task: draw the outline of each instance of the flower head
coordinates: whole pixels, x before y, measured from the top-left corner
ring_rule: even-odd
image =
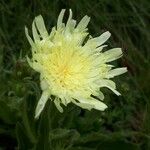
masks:
[[[59,111],[63,112],[61,104],[66,106],[71,102],[85,109],[91,110],[92,108],[103,111],[108,107],[102,102],[97,99],[103,100],[105,95],[100,91],[102,87],[106,87],[113,91],[115,94],[120,95],[120,94],[116,89],[116,84],[110,79],[116,76],[124,73],[128,70],[125,68],[119,68],[113,70],[114,66],[108,63],[115,60],[122,56],[122,52],[120,48],[113,48],[108,51],[102,52],[103,48],[108,45],[103,45],[108,39],[111,35],[108,31],[99,36],[94,38],[89,35],[88,31],[87,26],[90,20],[89,16],[84,16],[80,22],[76,25],[76,20],[72,19],[72,12],[70,9],[70,14],[68,20],[66,24],[63,23],[63,17],[66,10],[62,10],[59,15],[56,27],[53,27],[51,33],[49,34],[46,29],[42,16],[37,16],[34,20],[32,25],[33,41],[29,35],[26,27],[25,32],[32,49],[32,59],[27,58],[29,65],[35,70],[40,73],[41,88],[43,92],[41,97],[37,105],[35,116],[37,118],[40,114],[44,107],[46,102],[50,98],[51,100],[51,95],[55,96],[54,102]],[[93,97],[97,97],[96,99]]]

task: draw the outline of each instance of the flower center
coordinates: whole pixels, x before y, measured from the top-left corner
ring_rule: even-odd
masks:
[[[60,67],[59,71],[62,77],[64,77],[68,75],[69,71],[69,70],[68,66],[63,66],[61,67]]]
[[[62,65],[62,67],[61,65],[59,69],[58,67],[58,74],[59,78],[58,79],[62,87],[65,87],[66,85],[67,80],[70,74],[70,69],[68,65],[63,66],[65,65]]]

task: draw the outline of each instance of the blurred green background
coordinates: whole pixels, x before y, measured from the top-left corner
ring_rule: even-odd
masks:
[[[16,149],[23,150],[108,150],[150,150],[150,48],[150,1],[148,0],[29,0],[0,0],[0,150],[12,150]],[[39,83],[39,74],[30,68],[26,61],[25,56],[30,53],[30,46],[25,36],[24,30],[25,24],[30,30],[33,18],[41,13],[45,21],[46,26],[49,31],[56,23],[59,12],[62,8],[73,9],[73,18],[79,20],[86,14],[92,18],[88,27],[90,32],[93,36],[97,36],[108,30],[113,34],[108,43],[110,47],[123,47],[124,57],[118,61],[117,66],[128,66],[128,73],[115,78],[118,90],[123,94],[119,98],[107,89],[103,89],[106,96],[105,102],[109,107],[105,112],[80,110],[80,108],[71,104],[66,108],[63,114],[59,114],[52,102],[48,102],[39,120],[34,121],[34,112],[35,106],[41,94]],[[66,17],[68,12],[67,10]]]

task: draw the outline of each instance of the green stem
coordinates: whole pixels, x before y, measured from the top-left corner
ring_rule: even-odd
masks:
[[[32,143],[36,143],[36,139],[32,132],[32,130],[30,126],[27,114],[26,107],[26,101],[24,101],[23,107],[23,111],[22,115],[23,123],[27,133],[28,138],[29,138]]]

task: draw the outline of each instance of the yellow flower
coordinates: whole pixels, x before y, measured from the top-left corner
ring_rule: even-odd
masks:
[[[113,91],[115,94],[120,95],[120,93],[116,90],[116,86],[114,82],[110,79],[118,75],[125,73],[127,70],[124,66],[124,68],[111,69],[115,66],[108,64],[108,63],[117,59],[122,56],[122,52],[120,48],[113,48],[108,51],[102,52],[102,49],[108,45],[102,45],[107,41],[111,34],[107,31],[98,37],[93,38],[89,35],[88,31],[87,26],[90,20],[89,16],[84,16],[80,22],[76,26],[76,21],[72,17],[72,12],[70,9],[70,14],[68,20],[66,24],[63,23],[63,17],[66,10],[62,10],[59,15],[56,27],[53,27],[51,33],[49,34],[46,29],[42,16],[37,16],[34,20],[32,25],[33,41],[29,35],[26,27],[25,32],[28,40],[32,48],[32,59],[27,58],[29,65],[35,70],[40,73],[40,79],[41,83],[42,95],[37,105],[35,114],[35,118],[39,117],[46,103],[49,98],[51,99],[51,95],[55,96],[54,102],[59,111],[63,112],[61,104],[66,106],[71,102],[85,109],[91,110],[92,108],[103,111],[108,107],[102,102],[97,99],[103,100],[105,95],[100,91],[102,87],[106,87]],[[97,97],[96,99],[93,97]]]

